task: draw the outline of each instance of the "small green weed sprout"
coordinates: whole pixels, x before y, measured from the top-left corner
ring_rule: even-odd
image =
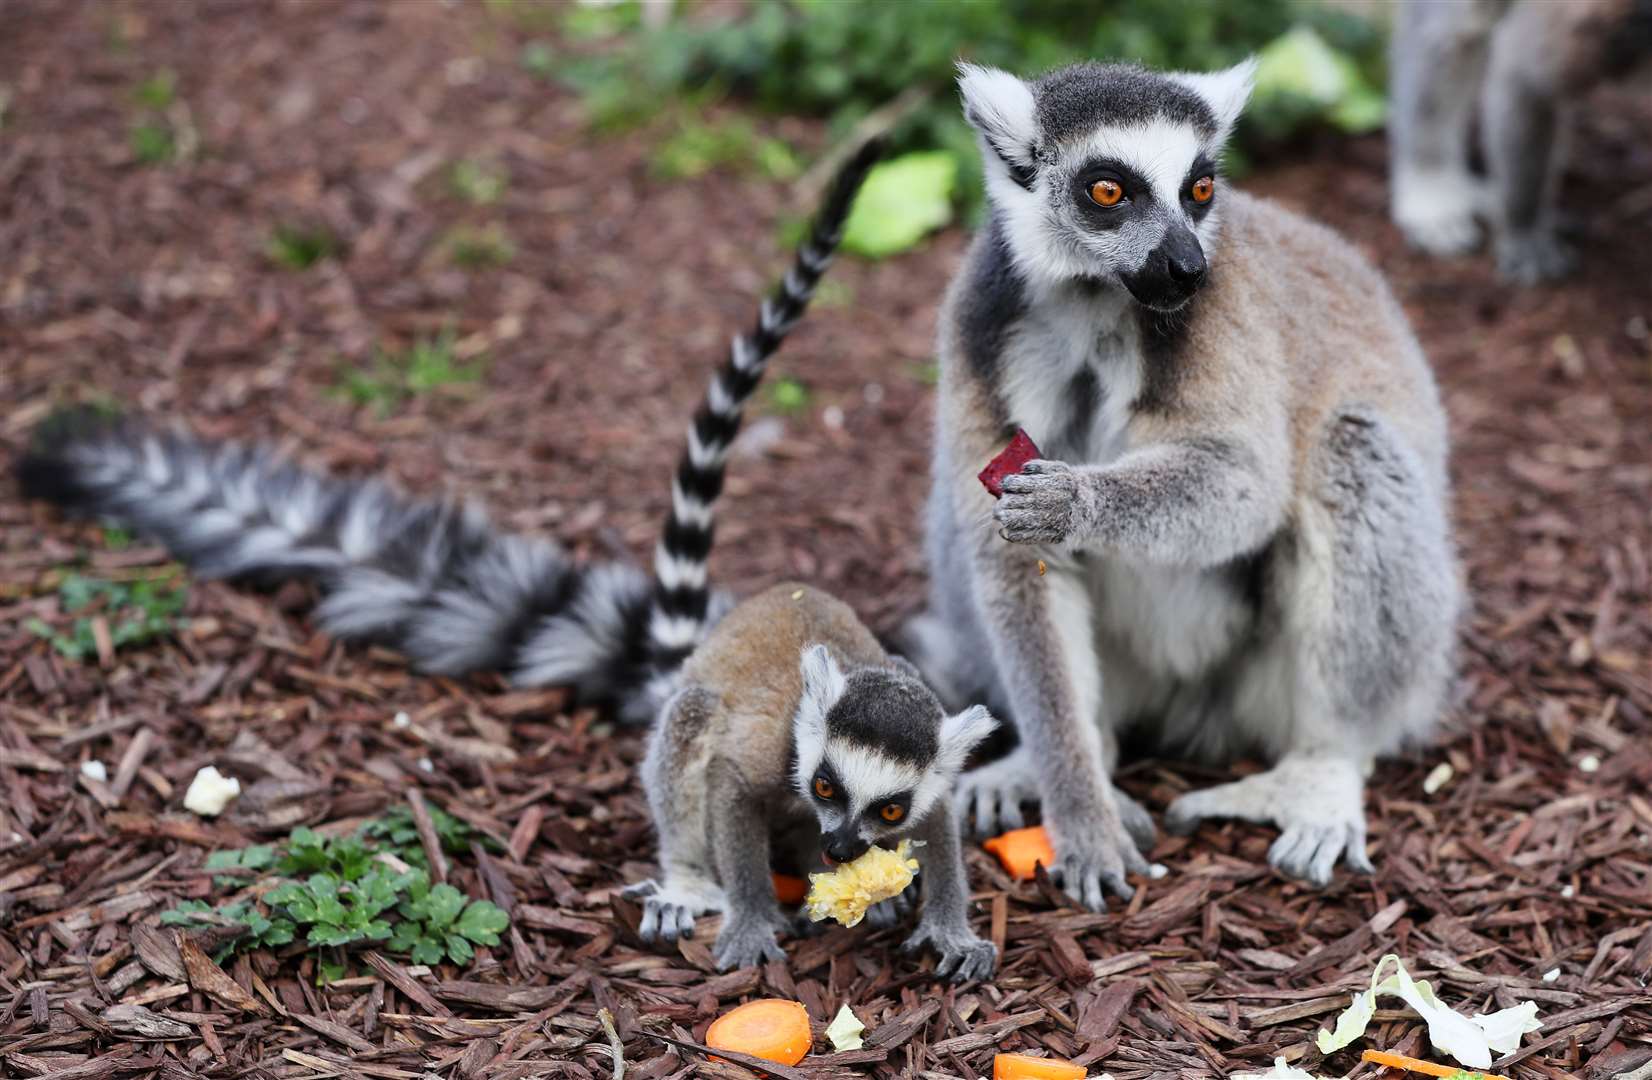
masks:
[[[170,574],[124,582],[115,582],[69,572],[58,587],[61,609],[67,613],[87,612],[74,618],[68,633],[61,633],[39,618],[31,619],[25,624],[35,635],[47,639],[59,653],[78,662],[98,654],[93,618],[100,614],[107,620],[111,644],[117,650],[127,646],[142,645],[173,632],[187,597],[187,589],[173,584]]]
[[[515,250],[502,228],[496,225],[490,225],[484,228],[459,227],[449,234],[447,244],[449,257],[454,264],[469,269],[482,269],[502,266],[508,264],[515,254]]]
[[[508,182],[508,177],[502,170],[473,159],[463,159],[454,163],[449,173],[449,185],[455,195],[473,205],[482,206],[494,204],[504,195]]]
[[[454,332],[447,330],[433,338],[420,338],[403,353],[376,350],[369,367],[343,371],[334,392],[358,405],[372,407],[381,418],[391,415],[413,397],[438,392],[452,392],[480,380],[486,368],[485,356],[467,364],[457,359]]]
[[[282,224],[273,229],[267,248],[268,257],[279,266],[296,271],[305,271],[338,253],[337,239],[326,228],[288,225]]]

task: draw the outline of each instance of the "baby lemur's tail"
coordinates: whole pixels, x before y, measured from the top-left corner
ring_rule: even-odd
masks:
[[[48,419],[17,466],[23,492],[79,515],[115,521],[157,540],[201,576],[269,581],[298,577],[316,579],[324,594],[316,615],[321,627],[340,638],[381,642],[406,654],[421,671],[442,674],[501,669],[520,686],[572,686],[582,701],[613,704],[627,720],[651,721],[662,676],[681,660],[723,605],[707,590],[705,564],[711,541],[711,504],[721,488],[724,457],[740,422],[740,406],[756,386],[765,362],[800,315],[837,242],[853,195],[876,156],[872,148],[857,155],[838,177],[793,268],[763,307],[754,332],[734,339],[733,351],[697,414],[673,486],[672,513],[656,557],[656,584],[637,568],[623,563],[579,564],[552,542],[498,532],[480,510],[453,502],[407,499],[380,481],[315,474],[284,461],[268,447],[216,442],[82,409]]]

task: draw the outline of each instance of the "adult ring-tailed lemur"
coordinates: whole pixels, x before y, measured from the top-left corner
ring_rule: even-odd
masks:
[[[1039,800],[1057,853],[1052,875],[1077,902],[1100,909],[1108,891],[1129,895],[1125,871],[1141,868],[1152,821],[1110,781],[1122,735],[1172,756],[1217,760],[1257,752],[1273,764],[1267,773],[1183,796],[1168,811],[1177,830],[1216,816],[1275,823],[1282,830],[1269,859],[1284,872],[1325,883],[1338,859],[1368,869],[1362,799],[1367,763],[1436,727],[1450,686],[1461,588],[1448,517],[1447,424],[1428,364],[1401,310],[1372,266],[1328,229],[1223,184],[1218,160],[1250,90],[1252,63],[1210,74],[1155,73],[1131,66],[1081,64],[1031,80],[964,64],[959,86],[985,162],[990,215],[949,290],[939,324],[940,384],[926,534],[932,577],[930,608],[907,627],[904,644],[945,699],[986,702],[1020,732],[1019,750],[963,779],[978,831],[1019,824],[1022,801]],[[1021,427],[1046,455],[1005,480],[996,506],[975,476]]]
[[[1490,220],[1499,273],[1523,285],[1561,276],[1572,268],[1576,255],[1560,234],[1558,189],[1570,119],[1582,97],[1602,80],[1622,74],[1652,54],[1652,0],[1408,0],[1398,6],[1391,58],[1391,212],[1411,244],[1436,255],[1461,254],[1474,248],[1481,238],[1477,217]],[[1470,171],[1476,118],[1487,175],[1484,182]]]

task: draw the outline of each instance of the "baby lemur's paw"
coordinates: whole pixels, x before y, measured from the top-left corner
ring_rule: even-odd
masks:
[[[1575,249],[1551,229],[1537,229],[1524,232],[1512,232],[1499,235],[1496,242],[1497,271],[1506,280],[1519,285],[1533,286],[1568,276],[1575,270],[1577,263]]]
[[[1268,853],[1269,863],[1283,873],[1322,887],[1328,885],[1340,857],[1351,870],[1368,873],[1374,870],[1365,851],[1366,826],[1362,803],[1363,780],[1356,762],[1344,759],[1300,758],[1285,760],[1268,772],[1181,796],[1167,809],[1167,828],[1178,833],[1190,832],[1205,818],[1231,818],[1277,825],[1282,832]]]
[[[890,928],[905,920],[915,910],[918,897],[918,885],[915,881],[897,896],[874,904],[867,911],[866,920],[873,929],[882,930]]]
[[[629,887],[621,894],[630,899],[643,899],[643,912],[637,933],[645,944],[674,944],[681,938],[693,938],[695,918],[720,906],[715,897],[706,890],[668,886],[662,887],[651,879]]]
[[[784,919],[777,917],[748,916],[743,918],[731,916],[726,918],[713,949],[713,956],[719,971],[723,971],[757,965],[770,960],[785,960],[785,955],[777,940],[777,935],[789,929]]]
[[[926,945],[934,947],[939,956],[935,974],[957,983],[987,978],[996,970],[998,956],[997,949],[991,942],[977,937],[967,926],[939,929],[923,921],[914,932],[901,944],[902,951],[910,954],[922,950]]]
[[[1062,461],[1035,460],[1027,463],[1021,473],[1006,476],[1002,482],[1003,495],[996,506],[994,515],[1004,539],[1013,543],[1046,544],[1062,543],[1072,538],[1078,486],[1077,477],[1072,468]]]

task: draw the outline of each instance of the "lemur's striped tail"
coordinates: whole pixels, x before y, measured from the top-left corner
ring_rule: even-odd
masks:
[[[790,270],[761,305],[754,328],[732,339],[728,360],[714,375],[688,430],[686,447],[673,478],[671,511],[655,553],[655,574],[648,633],[657,671],[673,671],[701,639],[710,622],[711,601],[706,566],[714,535],[713,505],[722,490],[727,454],[740,428],[744,406],[762,379],[769,359],[804,312],[839,243],[855,194],[883,151],[883,139],[875,138],[862,145],[837,173]]]
[[[287,463],[268,447],[213,442],[83,410],[62,414],[45,423],[17,467],[23,492],[83,516],[111,519],[154,538],[202,576],[273,581],[296,577],[315,578],[324,594],[316,615],[322,628],[343,639],[377,641],[405,653],[417,669],[441,675],[500,669],[523,686],[571,685],[582,701],[615,705],[625,720],[651,721],[668,673],[728,602],[707,590],[704,562],[711,542],[711,503],[720,490],[727,447],[739,425],[739,405],[750,394],[779,341],[800,314],[838,239],[851,197],[876,153],[863,150],[835,181],[812,235],[782,286],[765,302],[755,332],[735,340],[734,352],[697,415],[674,483],[672,513],[657,559],[657,585],[636,567],[622,563],[578,564],[552,542],[498,532],[481,511],[449,502],[406,499],[380,481],[329,477]]]

